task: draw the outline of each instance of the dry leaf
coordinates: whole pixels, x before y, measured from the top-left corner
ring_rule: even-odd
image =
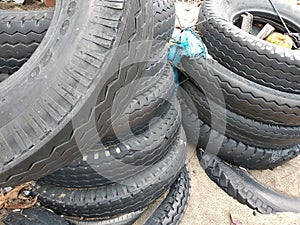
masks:
[[[4,208],[7,209],[22,209],[29,208],[35,205],[37,201],[37,198],[32,199],[31,197],[26,199],[27,198],[18,198],[21,196],[20,193],[22,190],[26,189],[30,189],[31,183],[28,183],[21,185],[14,188],[10,191],[5,194],[1,194],[0,197],[0,209]],[[26,200],[29,200],[29,203],[26,202]],[[22,203],[22,201],[24,202],[26,203]]]
[[[6,203],[4,207],[7,209],[13,210],[16,209],[25,209],[33,207],[37,202],[38,198],[37,195],[36,197],[32,199],[29,203],[19,204],[21,203],[17,204],[10,204]]]
[[[4,195],[1,195],[0,198],[0,209],[2,209],[6,201],[6,199]]]
[[[21,185],[16,187],[7,193],[5,195],[6,200],[13,200],[18,198],[20,191],[26,187],[28,187],[28,185],[24,184],[25,185]]]

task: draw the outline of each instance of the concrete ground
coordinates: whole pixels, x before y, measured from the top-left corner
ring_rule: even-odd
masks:
[[[189,205],[180,225],[300,225],[300,214],[290,213],[280,213],[273,215],[263,215],[241,204],[229,196],[214,183],[208,177],[200,166],[196,154],[195,147],[189,145],[188,154],[187,166],[189,170],[191,178],[191,195]],[[299,157],[277,168],[272,171],[268,170],[262,171],[249,171],[255,178],[266,186],[274,190],[291,195],[300,197],[300,157]],[[177,1],[176,6],[177,15],[180,21],[176,24],[185,27],[196,24],[199,8]],[[137,221],[135,225],[141,225],[153,212],[162,200],[161,198],[149,208],[144,214],[141,219]],[[235,219],[235,223],[231,222]]]

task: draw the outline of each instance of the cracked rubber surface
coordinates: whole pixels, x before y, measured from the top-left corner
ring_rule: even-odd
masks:
[[[243,204],[247,204],[250,208],[255,209],[264,214],[267,214],[281,212],[289,212],[300,213],[300,198],[292,197],[274,191],[266,187],[259,183],[247,172],[243,170],[225,163],[219,158],[209,154],[204,154],[199,150],[197,154],[201,165],[204,169],[207,175],[228,194]]]
[[[183,116],[183,126],[186,132],[189,141],[204,150],[215,153],[221,158],[227,162],[250,169],[271,169],[282,164],[283,163],[294,158],[300,154],[300,145],[297,145],[290,148],[276,150],[272,149],[255,147],[230,138],[221,134],[200,120],[196,114],[187,106],[188,102],[185,102],[184,94],[181,98],[181,104]],[[220,143],[220,146],[217,146],[216,143]]]
[[[103,126],[110,116],[113,99],[118,90],[133,80],[142,76],[147,64],[143,59],[149,58],[151,46],[147,44],[143,47],[141,40],[149,40],[153,37],[152,2],[135,0],[114,2],[110,1],[101,1],[63,0],[63,4],[58,4],[48,31],[41,44],[26,64],[12,76],[0,84],[1,106],[2,114],[0,122],[0,143],[1,149],[0,168],[0,186],[9,186],[21,183],[44,176],[65,165],[79,155],[78,147],[86,149],[96,143],[95,138],[91,138],[89,131],[94,128],[100,133],[108,127]],[[115,47],[120,47],[114,52]]]
[[[193,82],[199,87],[206,90],[207,97],[220,105],[226,104],[227,109],[231,111],[244,116],[248,118],[268,124],[288,126],[296,126],[300,125],[300,95],[278,91],[258,84],[248,80],[232,72],[224,67],[214,60],[208,59],[204,59],[200,57],[193,59],[184,56],[180,66]],[[224,97],[225,103],[219,96],[215,96],[215,91],[220,91]]]
[[[278,17],[270,2],[257,0],[250,1],[244,0],[209,0],[204,2],[199,15],[199,22],[209,18],[214,18],[198,26],[198,30],[203,34],[205,43],[211,55],[220,63],[234,72],[248,79],[265,86],[285,92],[300,94],[300,75],[299,71],[300,65],[300,50],[291,50],[271,44],[243,31],[233,24],[233,20],[240,12],[253,12],[254,15],[272,19],[280,24]],[[300,32],[300,26],[299,17],[300,9],[280,0],[273,0],[283,18],[290,28],[293,28],[296,34]]]
[[[186,166],[179,175],[177,179],[171,187],[169,192],[167,196],[163,202],[159,206],[151,216],[145,223],[145,225],[178,225],[180,222],[187,208],[189,200],[190,194],[190,178]]]
[[[37,11],[22,11],[0,10],[0,74],[11,74],[17,71],[30,57],[39,45],[47,31],[51,21],[53,14],[53,10]],[[2,80],[0,76],[0,82]]]
[[[40,181],[36,183],[35,193],[39,195],[39,199],[41,204],[63,215],[90,218],[94,218],[127,213],[145,208],[164,193],[173,184],[181,170],[184,166],[186,157],[186,144],[185,135],[182,128],[175,141],[168,151],[167,155],[161,160],[151,167],[128,179],[126,181],[128,185],[116,183],[96,188],[82,189],[70,189],[56,186]]]
[[[89,188],[106,185],[115,182],[120,182],[129,178],[153,166],[166,155],[170,145],[172,145],[181,125],[181,110],[178,101],[174,99],[173,105],[170,105],[162,115],[143,128],[142,132],[119,143],[104,147],[100,146],[96,146],[86,152],[79,158],[75,160],[67,166],[41,179],[43,181],[59,186],[71,188]]]

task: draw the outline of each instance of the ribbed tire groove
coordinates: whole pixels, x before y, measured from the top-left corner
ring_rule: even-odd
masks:
[[[156,210],[146,222],[145,225],[177,225],[180,223],[183,216],[187,208],[190,195],[190,178],[186,166],[179,175],[177,179],[171,187],[169,192],[167,196],[163,202],[159,206]]]
[[[129,178],[153,166],[167,154],[167,151],[172,144],[181,125],[181,113],[178,101],[176,100],[173,104],[166,108],[166,112],[162,115],[160,119],[154,121],[152,124],[145,127],[143,131],[130,139],[108,146],[99,146],[87,151],[79,158],[75,160],[67,166],[41,179],[43,181],[59,186],[71,188],[82,188],[102,186],[116,182],[120,182]]]
[[[53,10],[37,11],[14,11],[0,10],[0,73],[6,73],[11,74],[16,71],[26,62],[36,49],[39,45],[47,31],[51,21],[53,14]]]
[[[215,61],[210,59],[198,58],[192,59],[184,56],[181,62],[181,67],[188,75],[198,87],[206,90],[207,97],[221,105],[225,103],[217,97],[220,97],[212,95],[215,90],[221,90],[225,101],[226,107],[231,111],[249,118],[269,124],[277,125],[292,126],[300,125],[300,108],[299,104],[300,100],[300,95],[282,92],[257,84],[242,77],[230,71]]]
[[[276,126],[256,121],[245,117],[230,111],[231,110],[226,110],[219,105],[212,102],[208,103],[207,99],[203,92],[198,88],[190,80],[181,85],[183,89],[191,99],[196,108],[198,117],[206,123],[206,124],[211,125],[211,121],[212,115],[220,121],[224,123],[215,123],[215,129],[221,132],[223,128],[224,130],[223,124],[226,124],[226,135],[231,138],[242,141],[243,143],[258,147],[278,149],[290,147],[300,143],[300,127],[298,126],[291,127],[287,126]],[[221,115],[222,111],[226,113],[226,115]]]
[[[300,154],[300,146],[298,145],[290,148],[277,150],[271,149],[261,148],[248,145],[241,142],[230,138],[221,134],[214,130],[209,126],[199,119],[197,115],[188,107],[183,98],[181,98],[181,104],[183,115],[183,126],[186,132],[189,141],[201,148],[205,150],[208,144],[209,143],[214,146],[214,143],[221,143],[220,149],[218,149],[218,156],[227,162],[240,166],[251,169],[268,169],[276,167],[289,160],[294,158]]]

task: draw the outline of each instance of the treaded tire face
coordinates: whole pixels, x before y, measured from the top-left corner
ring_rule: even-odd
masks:
[[[171,187],[169,192],[167,196],[157,209],[146,222],[145,225],[178,225],[180,222],[187,208],[190,195],[190,178],[186,166],[179,175],[177,179]]]
[[[41,179],[43,181],[59,186],[71,188],[91,188],[106,185],[115,182],[121,182],[151,167],[160,161],[167,153],[169,148],[173,144],[181,125],[181,113],[180,106],[177,100],[172,102],[174,105],[169,106],[159,119],[155,119],[152,123],[143,128],[143,131],[135,136],[121,142],[104,147],[100,146],[99,148],[96,146],[92,149],[84,153],[83,156],[75,160],[66,167],[59,170]]]
[[[164,42],[168,42],[171,38],[175,28],[175,7],[174,0],[152,0],[153,2],[154,18],[154,36],[153,34],[154,39],[160,41]],[[160,43],[155,43],[153,47],[153,49],[158,48],[156,47],[160,45]]]
[[[119,116],[112,116],[113,123],[110,127],[109,131],[105,132],[105,137],[101,138],[103,143],[109,143],[124,140],[129,135],[137,130],[142,129],[155,117],[160,117],[166,110],[170,101],[174,94],[175,87],[173,71],[171,65],[166,62],[166,56],[167,50],[166,48],[162,48],[163,53],[160,59],[156,62],[149,63],[140,82],[136,84],[134,82],[133,86],[139,86],[124,112]],[[120,95],[122,99],[124,95]]]
[[[251,119],[269,124],[287,126],[296,126],[300,125],[300,95],[283,92],[269,88],[248,80],[232,72],[224,67],[214,60],[201,58],[192,59],[184,56],[180,65],[182,69],[199,88],[206,90],[206,95],[209,99],[222,106],[225,103],[228,110],[244,116]],[[214,91],[220,90],[223,95],[225,102],[219,97],[214,95]]]
[[[4,10],[0,10],[0,74],[11,74],[17,71],[30,57],[39,45],[43,39],[45,34],[49,27],[53,14],[53,10],[37,11],[24,11],[20,12],[18,11]],[[4,80],[5,77],[0,77],[0,82]]]
[[[41,181],[37,181],[35,193],[39,195],[39,199],[41,204],[53,210],[58,213],[69,216],[89,218],[94,218],[117,215],[139,210],[144,208],[161,196],[173,184],[184,165],[186,158],[186,143],[184,131],[181,129],[175,141],[168,151],[167,155],[160,161],[158,163],[136,175],[126,180],[127,185],[115,183],[110,185],[104,186],[98,188],[82,189],[69,189],[56,186]]]
[[[255,209],[264,214],[267,214],[281,212],[291,212],[300,213],[300,198],[292,197],[281,194],[267,188],[259,183],[251,176],[245,171],[229,165],[225,163],[217,157],[213,156],[209,154],[202,155],[201,151],[198,151],[198,156],[201,165],[205,170],[208,176],[227,193],[231,196],[238,200],[241,204],[247,204],[250,208]]]
[[[1,171],[0,178],[0,186],[9,186],[44,176],[65,165],[79,155],[78,147],[89,148],[95,143],[87,131],[94,127],[100,132],[107,127],[100,127],[111,113],[111,108],[114,96],[119,89],[135,79],[141,76],[145,68],[151,45],[142,41],[151,39],[153,34],[152,11],[152,3],[146,0],[138,1],[134,0],[113,2],[105,1],[62,0],[57,2],[57,7],[51,25],[42,43],[25,65],[13,75],[0,84],[1,107],[0,134],[1,157],[0,162]]]
[[[212,149],[212,151],[218,150],[217,155],[224,160],[235,165],[241,166],[245,168],[254,169],[271,169],[295,157],[300,154],[300,144],[290,148],[277,150],[255,147],[248,145],[236,140],[230,138],[221,134],[213,129],[198,118],[198,117],[187,105],[188,102],[185,102],[184,96],[183,94],[181,100],[181,104],[183,115],[183,126],[185,130],[190,142],[205,150],[210,151],[210,149],[207,149],[208,143],[221,143],[218,149]]]
[[[192,101],[196,108],[196,113],[201,120],[210,126],[211,126],[211,120],[212,116],[223,122],[214,124],[216,130],[220,132],[224,130],[223,124],[226,124],[226,136],[231,138],[256,147],[278,149],[291,147],[300,143],[300,127],[298,126],[293,127],[283,126],[276,126],[259,122],[245,117],[225,109],[218,105],[212,102],[208,103],[207,99],[203,92],[190,81],[188,81],[181,85],[181,86]],[[225,118],[223,118],[222,112],[226,112]]]
[[[155,116],[155,111],[159,112],[162,107],[162,99],[168,99],[169,92],[175,85],[169,85],[164,93],[157,93],[157,91],[150,96],[146,96],[144,92],[149,90],[149,85],[156,83],[165,69],[167,62],[167,42],[171,37],[175,24],[174,5],[174,1],[157,0],[153,0],[153,25],[153,52],[151,52],[151,58],[145,71],[143,74],[142,81],[136,84],[140,89],[136,91],[141,96],[136,96],[135,103],[128,106],[132,111],[128,110],[123,114],[130,114],[130,128],[134,129],[145,125],[144,121]],[[2,24],[0,20],[0,41],[5,45],[0,47],[3,51],[0,52],[0,66],[3,55],[3,64],[6,68],[9,65],[17,70],[23,63],[27,61],[42,40],[50,24],[53,14],[53,9],[42,11],[24,11],[20,12],[10,11],[3,11],[5,18]],[[116,139],[114,132],[118,132],[118,137],[123,135],[119,126],[117,130],[110,130],[106,132],[106,137],[101,139],[104,142],[112,139]],[[21,60],[19,65],[16,61],[11,61],[12,55]],[[153,101],[153,95],[158,95],[159,100]],[[1,74],[4,80],[9,74]],[[34,49],[25,47],[34,44]],[[139,106],[140,102],[143,102],[144,106]],[[142,97],[147,98],[146,100]],[[7,71],[2,72],[7,73]]]
[[[27,209],[20,211],[22,212],[13,212],[8,214],[1,219],[1,222],[5,225],[69,225],[71,224],[59,216],[53,213],[46,209],[42,208],[29,208],[31,209]]]
[[[203,34],[205,43],[210,53],[217,61],[234,72],[250,80],[268,87],[282,91],[293,93],[300,93],[300,75],[299,71],[300,65],[300,50],[290,50],[271,44],[243,31],[234,25],[233,22],[239,15],[245,12],[249,12],[256,16],[259,16],[271,19],[281,24],[275,11],[269,1],[265,1],[255,0],[251,1],[243,0],[208,0],[204,2],[199,15],[199,22],[210,18],[209,21],[198,26],[198,30]],[[286,23],[292,27],[296,34],[300,32],[300,23],[299,18],[300,10],[299,8],[280,0],[273,0]]]
[[[48,10],[30,11],[22,11],[0,10],[1,15],[0,20],[0,74],[11,74],[17,71],[31,56],[41,42],[49,27],[53,16],[53,9]],[[175,25],[175,6],[173,0],[153,0],[153,20],[154,25],[153,32],[153,39],[157,41],[161,41],[165,43],[171,38]],[[2,80],[0,76],[0,82]]]

